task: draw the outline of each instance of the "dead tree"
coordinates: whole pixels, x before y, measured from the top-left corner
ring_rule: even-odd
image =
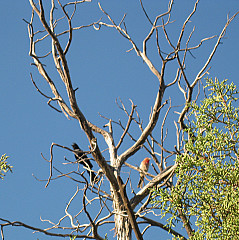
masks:
[[[54,166],[53,155],[54,147],[61,147],[74,153],[70,148],[53,143],[50,149],[51,157],[49,161],[50,167],[50,174],[45,187],[54,179],[64,177],[69,178],[78,184],[76,192],[69,201],[65,209],[65,214],[57,224],[45,219],[51,226],[45,229],[36,228],[20,222],[12,222],[2,219],[2,236],[4,227],[9,225],[16,226],[22,226],[48,235],[61,237],[72,236],[89,239],[105,239],[99,233],[101,228],[108,224],[112,224],[118,240],[124,240],[131,239],[133,231],[137,239],[143,239],[143,233],[151,226],[156,226],[177,236],[184,238],[181,234],[147,215],[150,212],[156,215],[157,208],[150,205],[150,189],[157,187],[171,187],[174,171],[177,167],[174,161],[177,155],[183,153],[183,143],[185,126],[184,122],[189,109],[189,104],[199,95],[200,82],[210,69],[210,63],[225,33],[228,26],[238,13],[229,18],[218,36],[211,36],[201,39],[196,46],[191,46],[190,41],[195,29],[193,28],[189,35],[184,32],[196,11],[200,0],[195,1],[194,7],[184,22],[177,37],[178,41],[173,41],[166,27],[173,23],[173,0],[169,1],[167,11],[156,16],[152,21],[146,11],[141,0],[139,5],[151,27],[142,44],[142,49],[133,39],[127,29],[124,15],[119,23],[116,23],[104,7],[99,4],[99,10],[103,15],[101,19],[83,26],[74,26],[72,21],[77,12],[77,8],[84,4],[91,4],[89,0],[84,0],[64,3],[60,0],[52,0],[50,8],[45,6],[44,0],[29,0],[32,10],[31,21],[27,21],[30,44],[30,50],[29,54],[33,60],[33,64],[37,69],[42,78],[50,87],[53,96],[48,96],[43,90],[39,89],[32,75],[31,80],[36,88],[48,101],[48,105],[57,111],[63,113],[65,117],[77,120],[89,141],[90,150],[85,152],[85,156],[92,158],[97,164],[100,170],[93,173],[97,175],[97,180],[90,183],[79,168],[79,162],[66,160],[65,164],[70,164],[77,168],[72,172],[63,172]],[[125,125],[120,121],[116,121],[107,116],[101,116],[107,121],[106,125],[108,130],[100,127],[95,123],[90,122],[81,110],[77,102],[76,95],[68,65],[67,54],[70,50],[74,31],[79,31],[84,28],[94,28],[96,34],[105,27],[118,31],[119,35],[127,40],[131,47],[130,51],[134,51],[152,73],[152,78],[156,78],[158,82],[157,94],[147,124],[143,124],[136,105],[131,101],[131,109],[127,109],[121,100],[118,105],[126,115],[128,120]],[[124,166],[133,171],[140,171],[138,167],[130,164],[126,161],[137,152],[145,150],[153,160],[154,174],[144,173],[147,181],[145,186],[139,190],[135,189],[130,173],[126,182],[122,175],[122,167]],[[171,99],[165,99],[165,92],[170,93],[172,87],[177,88],[178,94],[182,94],[184,100],[175,120],[175,143],[169,148],[164,145],[167,135],[165,124],[168,114],[172,110]],[[216,38],[215,44],[204,64],[193,79],[186,76],[186,57],[207,41]],[[154,39],[160,61],[157,65],[153,63],[147,51],[148,44]],[[80,211],[70,214],[68,210],[72,202],[78,194],[82,198],[82,207]],[[176,62],[175,78],[170,80],[165,78],[166,69],[171,62]],[[193,229],[183,213],[178,213],[189,237],[193,235]],[[105,156],[104,151],[98,142],[95,133],[101,134],[108,148],[109,160]],[[119,151],[126,136],[130,139],[131,143],[125,151]],[[121,136],[118,140],[114,139],[113,132],[115,125],[121,129]],[[140,136],[136,137],[130,130],[133,124],[140,130]],[[58,75],[58,79],[52,77],[48,70],[50,65]],[[65,21],[67,28],[59,32],[57,26]],[[139,227],[139,218],[148,226],[142,231]],[[91,213],[91,206],[96,206],[99,210],[96,215]],[[162,41],[168,42],[167,53],[161,45]],[[65,90],[58,87],[59,78],[65,86]],[[160,136],[154,136],[155,128],[160,129]],[[62,226],[64,219],[70,219],[70,226],[66,224]],[[46,52],[42,57],[37,53],[39,49]],[[87,221],[79,220],[84,213],[87,217]],[[164,116],[159,122],[159,116],[165,108]],[[60,229],[65,229],[68,233],[55,232]],[[54,170],[58,175],[54,177]],[[47,60],[47,69],[44,65]],[[193,95],[193,91],[199,93]],[[53,59],[52,64],[49,58]],[[86,171],[93,171],[91,168]],[[133,195],[129,193],[130,189]]]

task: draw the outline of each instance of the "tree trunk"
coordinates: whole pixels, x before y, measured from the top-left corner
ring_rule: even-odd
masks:
[[[123,200],[120,194],[119,186],[117,183],[117,186],[113,187],[111,184],[111,188],[113,199],[114,216],[115,224],[115,235],[117,236],[117,240],[131,240],[132,236],[132,229],[129,218],[128,217],[127,212],[124,205]],[[118,174],[119,176],[120,174],[120,168],[117,164],[116,158],[114,158],[112,162],[113,164],[114,169],[118,169],[114,172],[116,179]]]
[[[117,240],[131,240],[132,234],[132,228],[130,224],[129,219],[127,215],[127,213],[124,207],[123,202],[119,195],[117,194],[118,196],[114,198],[114,203],[115,219],[115,231],[117,238]]]

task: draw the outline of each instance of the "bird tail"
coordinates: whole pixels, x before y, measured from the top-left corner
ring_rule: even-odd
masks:
[[[92,183],[96,182],[97,184],[98,180],[98,179],[93,171],[87,171],[90,177],[90,179],[91,183]]]
[[[140,176],[139,182],[138,183],[137,188],[141,188],[142,190],[144,180],[144,176]]]

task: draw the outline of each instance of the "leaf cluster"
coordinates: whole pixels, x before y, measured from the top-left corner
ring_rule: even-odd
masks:
[[[217,79],[207,79],[206,89],[209,91],[209,95],[198,105],[194,102],[191,106],[189,121],[187,125],[188,140],[185,141],[184,153],[177,156],[176,160],[178,164],[176,172],[176,181],[174,185],[170,190],[166,189],[160,189],[154,190],[153,203],[158,205],[161,210],[162,217],[167,216],[167,221],[170,226],[174,225],[178,220],[179,211],[185,215],[190,223],[194,222],[195,231],[193,235],[190,239],[239,239],[239,171],[238,167],[239,163],[238,147],[239,137],[239,108],[237,107],[238,93],[236,86],[232,83],[227,85],[227,79],[221,82]]]
[[[7,163],[8,155],[7,157],[5,153],[4,155],[1,156],[0,163],[0,178],[2,181],[4,177],[6,172],[10,171],[8,170],[12,171],[12,166],[11,166]]]

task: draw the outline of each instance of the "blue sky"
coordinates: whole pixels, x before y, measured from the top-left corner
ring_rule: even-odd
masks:
[[[0,183],[0,217],[12,220],[18,220],[34,226],[45,227],[40,221],[40,217],[56,221],[64,215],[64,208],[76,189],[76,185],[70,181],[62,180],[52,182],[47,189],[44,188],[45,182],[36,181],[32,174],[41,179],[46,179],[49,174],[49,165],[41,158],[41,152],[49,160],[49,150],[52,142],[70,147],[73,141],[79,143],[82,149],[88,150],[88,142],[78,123],[74,119],[68,120],[61,114],[48,107],[47,102],[35,89],[30,79],[30,71],[41,89],[50,94],[48,87],[42,80],[34,67],[29,64],[33,62],[28,55],[29,49],[29,42],[26,23],[22,19],[30,20],[31,10],[29,1],[3,1],[0,8],[1,32],[0,44],[1,48],[0,67],[1,86],[0,91],[0,105],[1,109],[0,120],[0,155],[6,153],[9,157],[9,162],[13,167],[13,173],[6,176],[4,181]],[[89,120],[101,127],[107,122],[99,117],[99,113],[116,120],[121,119],[124,123],[126,119],[115,103],[115,99],[119,97],[123,100],[126,106],[130,107],[129,98],[137,105],[142,118],[146,124],[156,93],[157,81],[140,58],[133,51],[126,53],[131,47],[127,40],[121,37],[115,30],[102,27],[101,31],[96,31],[92,28],[74,32],[73,43],[70,51],[67,57],[70,68],[73,86],[79,88],[76,94],[79,106]],[[239,10],[239,4],[237,0],[212,0],[200,2],[197,12],[189,26],[189,32],[196,26],[195,34],[192,39],[192,44],[196,44],[203,38],[213,35],[218,35],[226,22],[227,14],[231,15]],[[231,24],[211,64],[210,77],[226,78],[238,85],[239,66],[238,62],[239,36],[239,21],[238,16]],[[101,2],[102,6],[118,23],[125,12],[127,13],[126,22],[128,31],[141,49],[143,40],[149,31],[150,27],[140,7],[139,1],[112,1],[106,0]],[[172,17],[176,22],[169,26],[168,30],[172,39],[177,39],[178,30],[193,7],[193,0],[175,1]],[[192,79],[208,57],[215,41],[211,40],[193,53],[195,58],[189,56],[187,61],[188,65],[187,74]],[[86,24],[97,20],[103,16],[102,21],[107,21],[94,1],[79,8],[74,24],[78,25]],[[31,230],[9,227],[5,232],[6,239],[54,239],[40,234],[32,234]],[[152,20],[157,14],[166,9],[167,1],[158,1],[154,0],[144,4]],[[73,160],[73,155],[60,149],[56,149],[54,157],[60,168],[65,156]],[[146,154],[141,152],[130,158],[129,162],[138,166]],[[148,51],[155,65],[159,63],[152,41]],[[172,79],[175,74],[175,66],[167,69],[167,79]],[[145,235],[145,239],[151,239],[158,236],[159,229],[155,229],[152,235]],[[165,98],[175,95],[173,105],[177,105],[176,92],[166,92]],[[169,239],[169,234],[159,231],[165,239]],[[120,153],[128,147],[129,142],[125,142]],[[120,133],[116,131],[114,136],[118,137]],[[103,142],[102,150],[106,147]],[[138,179],[137,173],[133,173]],[[112,237],[112,231],[108,234]]]

